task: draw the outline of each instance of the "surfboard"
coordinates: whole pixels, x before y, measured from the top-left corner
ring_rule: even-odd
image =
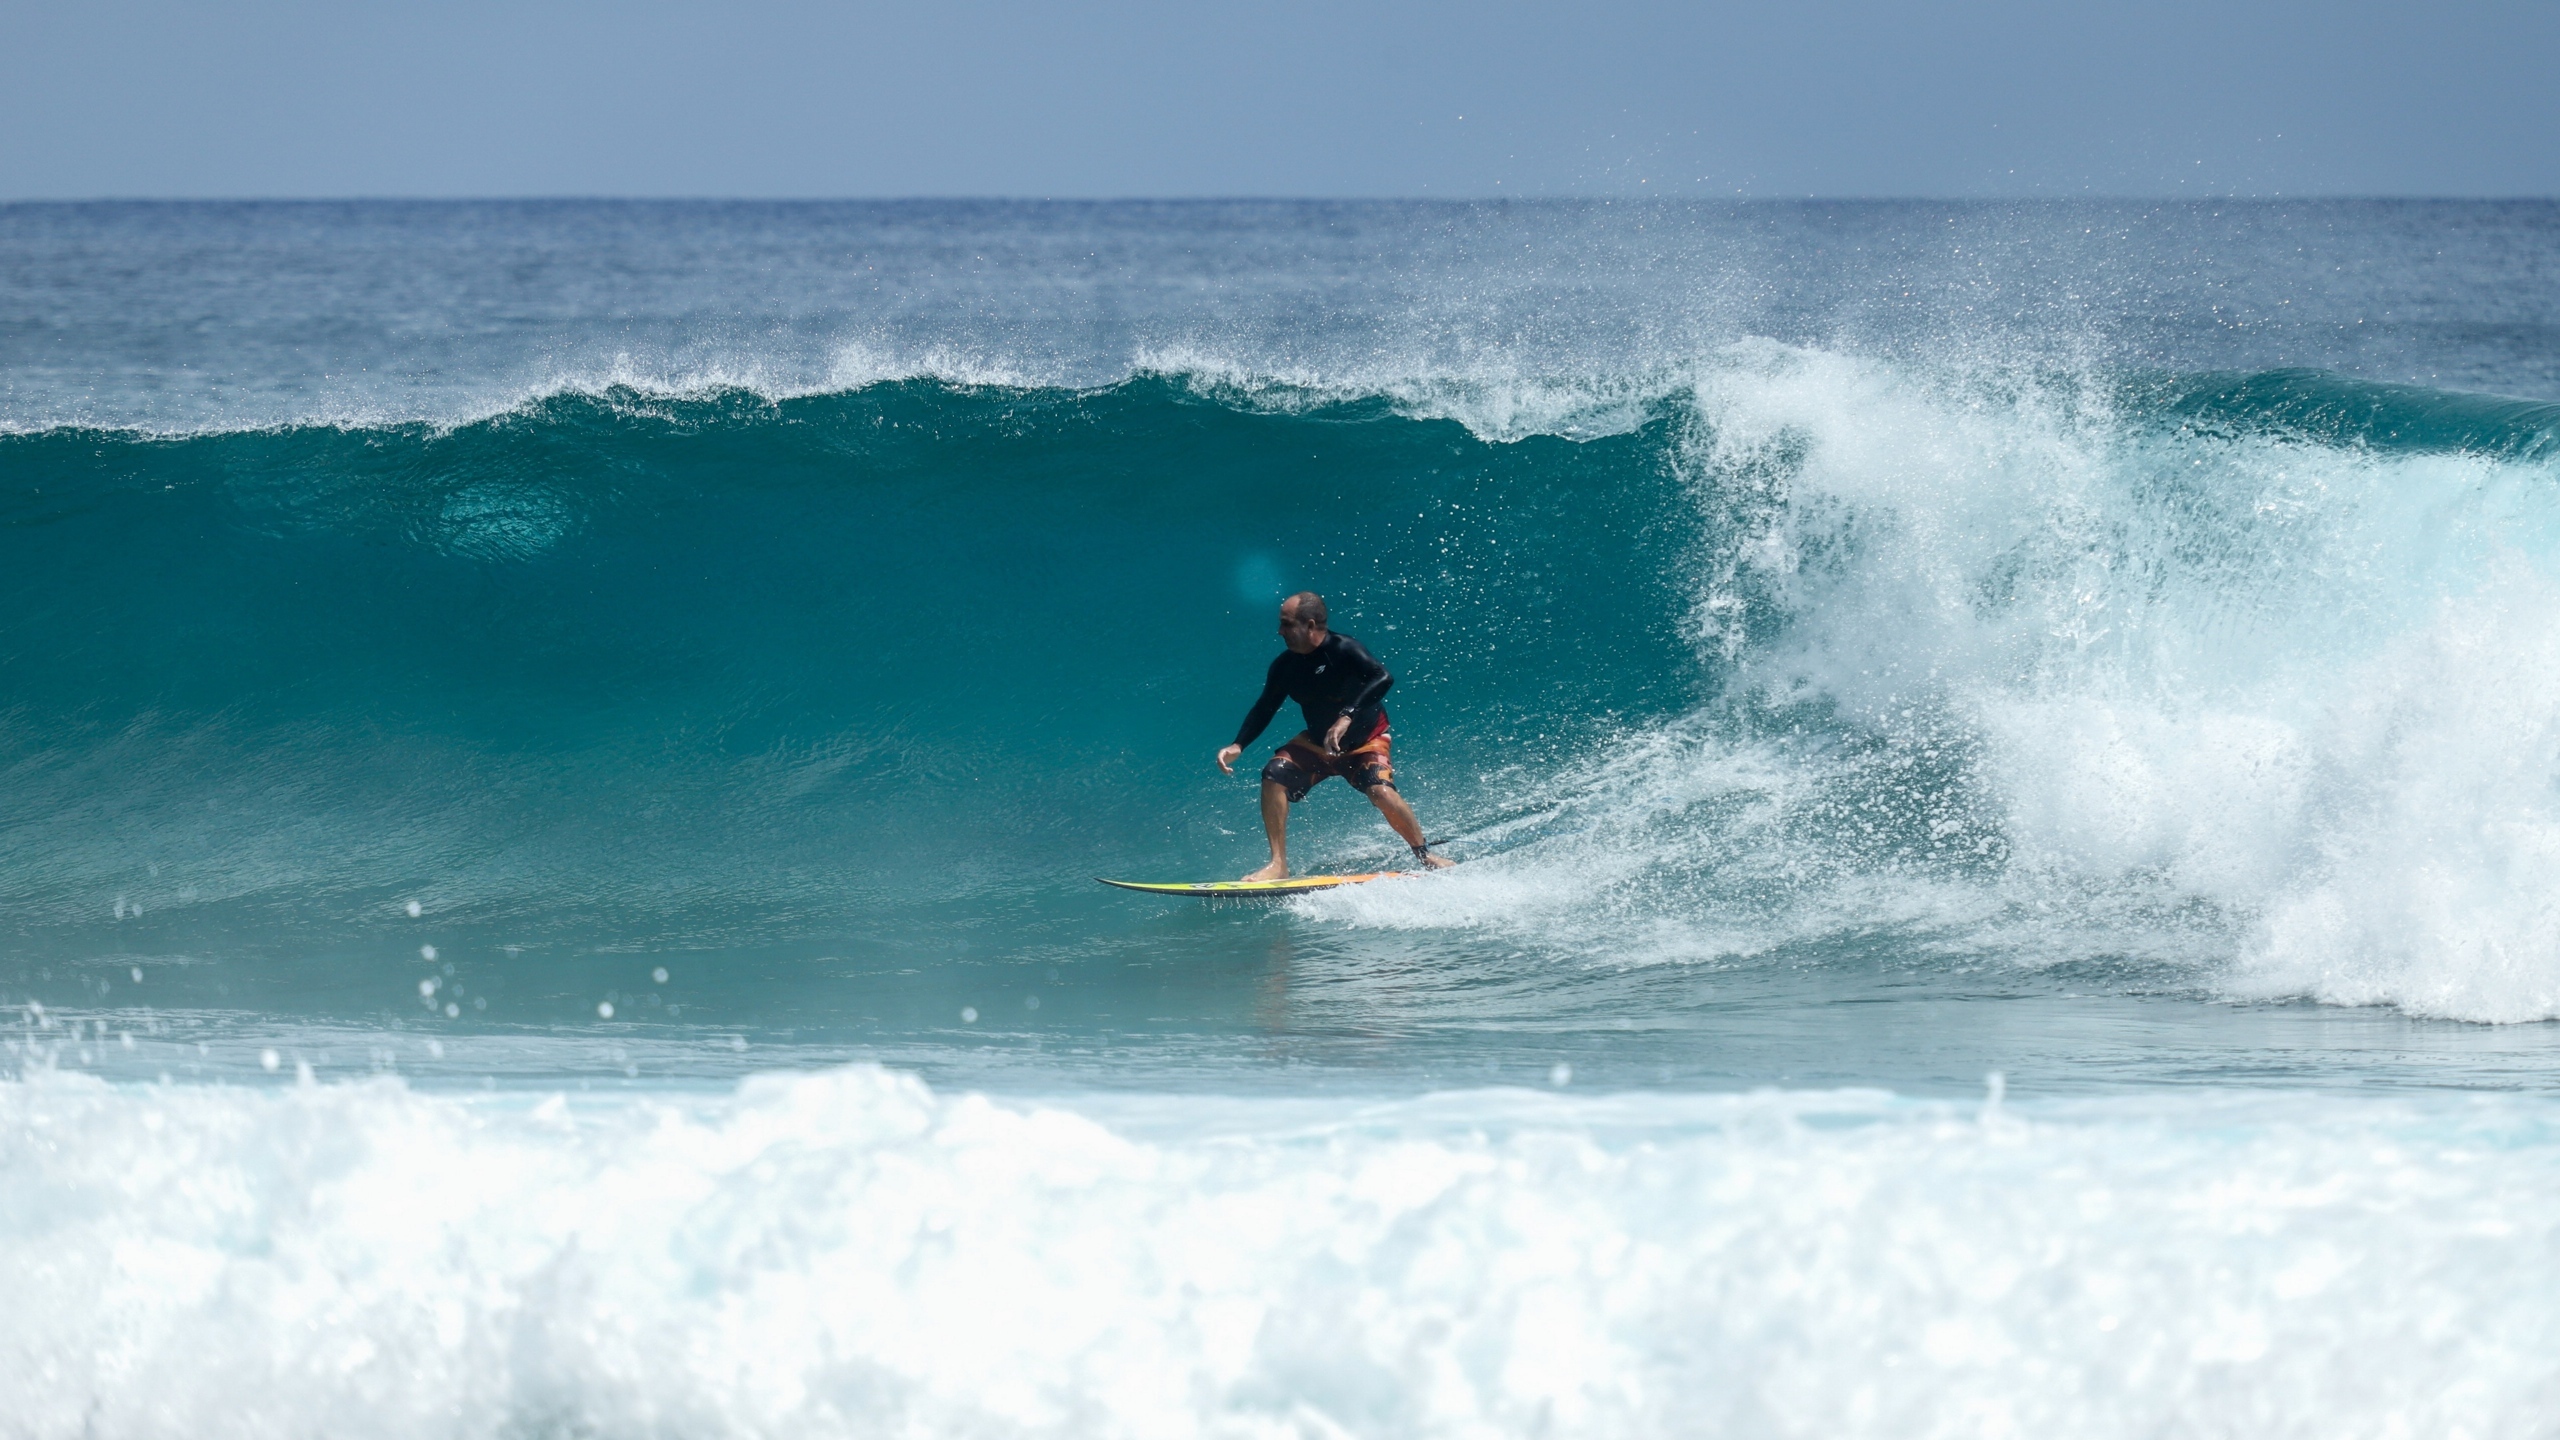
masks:
[[[1275,898],[1398,877],[1406,872],[1376,872],[1362,874],[1305,876],[1280,880],[1193,882],[1135,882],[1096,877],[1101,884],[1145,893],[1203,898]]]

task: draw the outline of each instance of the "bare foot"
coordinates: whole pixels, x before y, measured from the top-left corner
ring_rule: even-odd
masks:
[[[1434,852],[1425,852],[1421,858],[1427,868],[1436,870],[1454,867],[1456,862]]]
[[[1289,878],[1289,868],[1284,860],[1275,860],[1239,878],[1245,881],[1280,880]]]

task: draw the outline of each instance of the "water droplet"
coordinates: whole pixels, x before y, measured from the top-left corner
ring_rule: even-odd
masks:
[[[1548,1075],[1550,1085],[1560,1089],[1570,1084],[1573,1076],[1573,1069],[1570,1064],[1559,1062],[1552,1067]]]
[[[423,960],[434,961],[437,957],[437,951],[435,945],[422,945],[420,953]]]
[[[652,978],[655,983],[664,984],[669,981],[669,971],[664,967],[658,967],[652,970]]]
[[[423,908],[421,902],[413,899],[406,903],[405,909],[407,914],[412,918],[421,917]]]
[[[444,1007],[444,1013],[447,1018],[458,1018],[460,1011],[459,1004],[448,1002]]]
[[[276,1050],[270,1048],[262,1050],[260,1056],[260,1063],[263,1069],[269,1072],[277,1071],[281,1063],[281,1058]]]
[[[131,981],[136,984],[142,983],[144,976],[143,970],[138,965],[130,968]]]
[[[597,1013],[600,1018],[611,1019],[615,1013],[615,1006],[609,1001],[598,1003]]]
[[[978,1011],[973,1007],[963,1007],[960,1012],[960,1016],[964,1023],[974,1024],[978,1018]]]

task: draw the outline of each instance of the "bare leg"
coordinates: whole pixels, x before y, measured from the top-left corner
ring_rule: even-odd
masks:
[[[1423,832],[1410,806],[1390,784],[1378,784],[1367,790],[1368,798],[1389,824],[1409,845],[1418,849],[1424,845]],[[1426,852],[1421,857],[1428,868],[1447,868],[1455,863],[1444,857]]]
[[[1246,880],[1288,879],[1289,871],[1286,855],[1286,839],[1289,806],[1286,788],[1266,778],[1262,783],[1260,793],[1262,817],[1270,850],[1270,859],[1266,865],[1241,877]]]

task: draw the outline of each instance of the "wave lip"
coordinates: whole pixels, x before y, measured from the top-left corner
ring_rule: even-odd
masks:
[[[2200,426],[2244,426],[2332,446],[2354,446],[2383,452],[2473,454],[2530,462],[2560,455],[2560,404],[2364,380],[2325,371],[2295,368],[2233,374],[2206,374],[2128,384],[2126,397],[2157,415]]]

